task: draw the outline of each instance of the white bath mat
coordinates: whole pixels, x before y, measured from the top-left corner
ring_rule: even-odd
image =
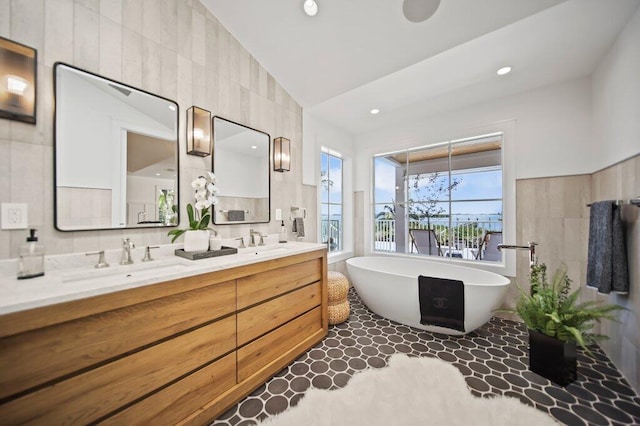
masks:
[[[411,358],[402,354],[396,354],[390,358],[388,367],[376,370],[370,369],[355,375],[344,388],[330,391],[311,388],[296,406],[276,416],[265,419],[260,425],[279,426],[328,426],[417,425],[454,425],[467,426],[472,425],[503,426],[529,425],[534,426],[553,425],[557,424],[550,416],[513,398],[501,396],[490,398],[475,397],[470,393],[463,376],[454,366],[435,358]]]

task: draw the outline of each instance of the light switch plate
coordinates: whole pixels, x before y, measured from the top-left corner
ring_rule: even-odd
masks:
[[[275,209],[275,220],[280,221],[282,220],[282,210],[280,209]]]
[[[28,205],[24,203],[2,203],[0,215],[1,217],[1,222],[0,227],[3,229],[28,229]]]

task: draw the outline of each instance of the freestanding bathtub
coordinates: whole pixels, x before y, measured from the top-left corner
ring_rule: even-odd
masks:
[[[369,309],[381,316],[412,327],[445,334],[460,335],[471,332],[489,321],[492,316],[492,311],[500,306],[506,294],[510,280],[503,276],[491,272],[425,259],[411,259],[396,257],[353,257],[347,260],[347,269],[352,283],[361,299]],[[418,275],[459,280],[464,282],[465,311],[464,332],[433,325],[420,325],[420,313],[418,293]]]

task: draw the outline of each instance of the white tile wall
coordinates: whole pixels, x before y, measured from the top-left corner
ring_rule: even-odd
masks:
[[[53,87],[53,63],[61,61],[177,101],[180,107],[180,144],[181,210],[184,227],[186,203],[192,201],[191,179],[210,167],[210,160],[186,155],[184,123],[188,106],[196,105],[224,117],[265,131],[273,137],[284,136],[292,141],[292,171],[288,173],[272,173],[272,212],[276,207],[287,211],[291,205],[305,206],[310,213],[309,224],[315,223],[316,192],[314,187],[303,186],[301,179],[302,109],[275,80],[198,0],[12,0],[0,2],[0,35],[36,48],[38,52],[38,97],[37,126],[0,119],[0,202],[27,202],[29,207],[30,226],[37,228],[49,254],[118,248],[122,236],[129,236],[138,245],[167,243],[166,230],[124,230],[61,232],[55,230],[53,222],[53,133],[54,108]],[[22,230],[10,231],[0,230],[0,259],[16,257],[18,248],[28,233]],[[249,227],[275,234],[280,224],[273,221],[269,224],[220,226],[216,227],[223,237],[248,234]],[[307,241],[316,241],[316,226],[307,226]]]

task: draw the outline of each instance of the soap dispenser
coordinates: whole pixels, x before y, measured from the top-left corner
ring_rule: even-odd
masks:
[[[37,277],[44,275],[44,246],[38,243],[38,239],[35,235],[37,229],[30,229],[30,236],[26,238],[26,243],[20,247],[18,266],[18,279],[25,279]]]
[[[287,241],[287,230],[283,219],[281,222],[281,226],[279,234],[279,243],[286,243]]]

